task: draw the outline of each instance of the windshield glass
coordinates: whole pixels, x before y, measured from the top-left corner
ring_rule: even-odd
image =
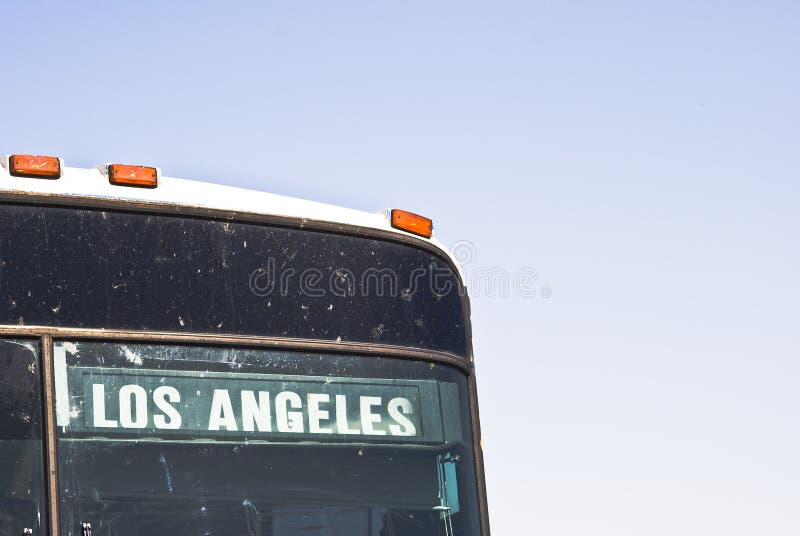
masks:
[[[18,536],[26,532],[38,536],[43,533],[45,514],[43,456],[40,364],[38,344],[31,341],[0,339],[0,536]]]
[[[412,360],[209,347],[59,341],[53,347],[62,533],[78,534],[83,523],[90,523],[94,533],[108,535],[170,534],[277,536],[382,536],[479,535],[475,464],[472,451],[466,376],[450,367]]]

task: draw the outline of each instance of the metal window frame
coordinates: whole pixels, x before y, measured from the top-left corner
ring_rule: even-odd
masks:
[[[55,423],[55,397],[53,351],[54,341],[64,339],[86,341],[184,344],[232,348],[275,349],[299,351],[319,351],[327,353],[345,353],[353,355],[388,357],[432,362],[455,368],[467,376],[469,407],[480,511],[479,517],[484,535],[489,536],[484,499],[480,490],[485,487],[480,447],[480,431],[473,365],[462,358],[446,353],[398,346],[355,343],[339,343],[313,340],[189,333],[155,332],[77,328],[58,328],[43,326],[26,326],[0,325],[0,337],[7,338],[16,337],[39,341],[43,381],[44,405],[45,470],[48,494],[46,518],[49,522],[50,535],[59,536],[59,502],[57,445]]]

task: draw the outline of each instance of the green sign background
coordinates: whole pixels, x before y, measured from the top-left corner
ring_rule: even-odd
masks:
[[[89,367],[70,366],[67,371],[68,389],[71,411],[68,425],[62,429],[64,435],[76,437],[143,438],[213,440],[309,441],[324,442],[371,442],[435,444],[462,439],[458,415],[458,389],[456,384],[426,380],[402,380],[363,378],[341,378],[232,373]],[[271,431],[262,430],[244,431],[241,391],[252,391],[257,400],[260,391],[268,392]],[[288,407],[289,411],[302,413],[303,432],[280,431],[277,422],[276,396],[283,392],[296,393],[302,402],[302,409]],[[128,412],[141,427],[124,427],[120,418],[120,389],[127,385],[140,386],[146,393],[146,419],[136,411]],[[209,429],[215,389],[227,391],[237,429]],[[180,427],[176,429],[159,428],[155,420],[158,415],[162,425],[171,418],[154,403],[154,392],[163,385],[176,389],[181,401],[169,404],[180,414]],[[410,401],[411,411],[402,413],[414,426],[414,435],[392,435],[389,426],[395,424],[395,431],[405,428],[389,414],[387,403],[396,397]],[[309,395],[313,394],[329,395],[329,402],[320,404],[320,409],[328,412],[328,418],[321,421],[319,426],[330,429],[333,433],[311,433],[309,423]],[[379,397],[382,403],[372,406],[367,413],[375,414],[374,429],[384,431],[386,435],[364,433],[361,416],[360,397]],[[94,399],[95,385],[100,385],[104,391],[105,420],[116,423],[117,427],[95,427]],[[337,395],[344,395],[345,405],[339,397],[339,411],[347,415],[347,428],[358,433],[342,434],[337,429]],[[136,405],[128,387],[127,397],[132,407]],[[218,394],[219,402],[226,397]]]

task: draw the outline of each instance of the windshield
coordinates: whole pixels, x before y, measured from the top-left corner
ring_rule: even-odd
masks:
[[[18,536],[24,533],[40,536],[43,532],[45,511],[43,458],[40,362],[38,343],[16,339],[0,340],[0,536]]]
[[[61,341],[53,346],[62,534],[78,534],[85,522],[98,534],[115,535],[382,536],[479,535],[475,463],[472,451],[466,377],[456,369],[426,362],[386,358],[190,346]]]

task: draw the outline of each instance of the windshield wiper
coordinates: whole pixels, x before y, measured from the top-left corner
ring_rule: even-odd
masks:
[[[262,517],[258,510],[249,499],[245,498],[241,503],[245,510],[245,518],[248,536],[261,536]]]
[[[433,507],[433,510],[438,511],[443,522],[446,536],[454,536],[454,531],[452,521],[452,515],[460,511],[456,470],[456,462],[460,461],[460,456],[449,452],[443,455],[437,455],[436,459],[437,465],[437,473],[439,488],[438,495],[440,504]]]

